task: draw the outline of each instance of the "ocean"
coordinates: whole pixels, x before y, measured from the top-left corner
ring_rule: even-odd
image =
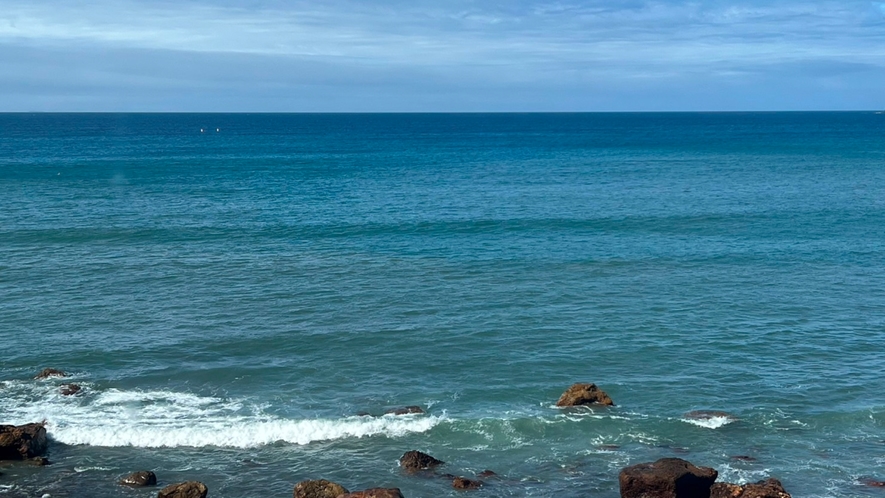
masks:
[[[488,468],[498,474],[472,497],[618,497],[618,470],[628,465],[674,456],[719,470],[721,481],[744,483],[776,476],[795,497],[884,496],[864,481],[885,476],[885,115],[872,112],[834,113],[428,114],[0,114],[0,424],[47,421],[50,467],[0,466],[0,496],[153,497],[158,490],[121,488],[115,481],[134,470],[154,470],[161,485],[186,480],[206,482],[211,497],[291,496],[295,482],[327,478],[350,488],[399,487],[407,498],[461,496],[446,478],[406,475],[396,461],[407,450],[422,450],[447,463],[439,472],[470,477]],[[593,382],[613,397],[615,407],[556,409],[557,397],[574,382]],[[44,366],[65,370],[70,378],[32,379]],[[692,410],[722,410],[731,415],[696,420],[684,415]],[[426,414],[380,415],[409,404],[421,406]],[[83,386],[75,397],[58,393],[66,382]]]

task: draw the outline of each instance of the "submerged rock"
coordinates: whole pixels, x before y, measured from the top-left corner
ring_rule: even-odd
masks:
[[[400,460],[400,465],[402,469],[411,472],[415,472],[421,470],[431,469],[443,464],[445,463],[427,454],[417,451],[410,451],[403,454]]]
[[[417,406],[407,406],[405,407],[397,408],[385,411],[385,414],[399,415],[414,414],[424,414],[425,412],[421,407]]]
[[[19,426],[7,425],[0,426],[0,460],[25,460],[40,456],[46,451],[48,444],[45,427],[43,423],[32,423]]]
[[[717,483],[712,486],[710,490],[710,498],[791,498],[790,494],[786,492],[781,483],[776,479],[771,478],[752,484],[740,485],[725,483]]]
[[[166,487],[159,491],[158,498],[206,498],[208,492],[208,488],[203,483],[195,481],[186,482],[173,484]]]
[[[45,368],[39,372],[34,378],[37,379],[44,379],[52,377],[66,377],[67,375],[66,373],[60,370],[52,368]]]
[[[69,396],[74,395],[78,393],[82,390],[81,386],[74,384],[66,384],[61,386],[60,393],[65,396]]]
[[[652,463],[643,463],[627,467],[621,470],[619,475],[620,493],[622,498],[708,498],[710,494],[710,489],[719,474],[715,469],[704,467],[698,467],[687,461],[677,458],[664,458]]]
[[[561,396],[555,406],[562,407],[577,406],[593,404],[599,404],[607,406],[613,406],[614,404],[611,398],[594,384],[590,383],[576,383],[567,389]]]
[[[472,480],[465,478],[461,477],[457,477],[453,479],[452,486],[454,489],[467,490],[477,489],[483,486],[483,482],[478,480]]]
[[[337,498],[348,493],[347,489],[336,483],[323,479],[318,480],[308,480],[302,481],[295,485],[294,490],[294,498]]]
[[[860,483],[868,487],[885,487],[885,481],[883,481],[872,479],[861,479]]]
[[[729,413],[723,411],[709,410],[696,410],[685,413],[683,417],[687,419],[698,420],[708,420],[716,418],[724,418],[730,420],[737,420],[737,417]]]
[[[341,495],[337,498],[405,498],[399,488],[373,488],[365,490]]]
[[[739,461],[754,462],[758,460],[754,457],[746,455],[736,455],[729,457],[733,460]]]
[[[137,471],[121,479],[119,482],[122,485],[137,487],[148,486],[152,486],[157,484],[157,481],[155,473],[151,471]]]
[[[486,469],[476,475],[480,478],[485,478],[498,477],[497,473],[491,470]]]

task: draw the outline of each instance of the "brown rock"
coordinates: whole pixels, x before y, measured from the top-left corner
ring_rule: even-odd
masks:
[[[42,457],[36,457],[25,460],[25,462],[31,465],[40,467],[50,465],[51,463],[48,458]]]
[[[373,488],[365,490],[341,495],[337,498],[405,498],[399,488]]]
[[[82,390],[81,386],[74,384],[66,384],[61,386],[60,391],[61,395],[69,396],[74,395],[78,393]]]
[[[319,480],[305,480],[295,485],[294,490],[294,498],[337,498],[341,495],[347,494],[348,490],[339,484],[323,479]]]
[[[32,423],[20,426],[6,425],[0,425],[0,460],[24,460],[42,455],[47,450],[47,443],[46,430],[43,423]]]
[[[483,482],[478,480],[472,480],[461,477],[458,477],[453,480],[452,485],[454,489],[466,490],[479,489],[483,484]]]
[[[754,484],[740,485],[725,483],[717,483],[712,486],[710,490],[710,498],[791,498],[790,494],[786,492],[781,483],[776,479],[767,479]]]
[[[128,475],[118,482],[122,485],[138,487],[147,486],[152,486],[157,484],[157,481],[155,473],[150,471],[139,471]]]
[[[52,377],[66,377],[67,375],[66,373],[60,370],[52,368],[45,368],[38,373],[34,378],[37,379],[44,379]]]
[[[588,383],[576,383],[567,389],[557,401],[556,406],[562,407],[598,404],[609,406],[613,406],[614,404],[610,397],[603,391],[594,384]]]
[[[642,463],[622,469],[619,476],[621,498],[710,498],[710,489],[716,479],[718,472],[711,468],[697,467],[689,462],[678,458],[664,458],[652,463]]]
[[[498,477],[498,474],[491,470],[486,469],[478,474],[477,473],[477,477],[482,478]]]
[[[203,483],[195,481],[190,481],[186,482],[173,484],[166,487],[159,491],[158,498],[206,498],[208,492],[208,488]]]
[[[400,465],[402,469],[411,472],[433,468],[445,463],[442,461],[438,460],[427,454],[417,451],[411,451],[404,453],[400,460]]]
[[[387,414],[399,415],[414,414],[424,414],[425,412],[421,407],[417,406],[408,406],[404,407],[388,410],[384,413]]]

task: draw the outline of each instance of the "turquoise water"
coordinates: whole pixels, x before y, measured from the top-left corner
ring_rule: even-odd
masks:
[[[402,475],[395,460],[406,450],[419,449],[448,462],[443,472],[468,476],[489,468],[500,474],[475,496],[617,496],[617,472],[626,465],[673,455],[717,469],[726,481],[745,482],[775,476],[797,497],[880,496],[884,491],[862,486],[864,478],[885,479],[885,391],[882,380],[885,314],[885,115],[868,113],[375,115],[96,115],[0,114],[0,424],[48,420],[53,466],[2,468],[0,495],[147,497],[157,493],[116,487],[119,475],[144,468],[156,471],[162,484],[192,478],[207,483],[212,497],[290,496],[294,482],[326,477],[353,489],[397,485],[407,497],[462,496],[447,481]],[[560,410],[552,406],[565,387],[577,381],[596,382],[618,403],[611,409]],[[738,420],[693,421],[682,415],[698,409],[726,410]],[[427,415],[356,417],[406,405],[421,405]],[[46,365],[72,372],[72,379],[30,380]],[[66,381],[84,386],[83,395],[65,398],[56,391]]]

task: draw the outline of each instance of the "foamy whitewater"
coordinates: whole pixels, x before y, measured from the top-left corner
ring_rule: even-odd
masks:
[[[617,498],[621,467],[673,456],[717,469],[723,481],[745,483],[776,476],[796,498],[878,496],[882,490],[867,483],[885,480],[885,394],[881,379],[885,333],[885,118],[876,113],[374,115],[0,114],[0,424],[47,422],[50,466],[0,465],[0,497],[154,497],[157,491],[121,488],[116,480],[134,470],[154,470],[162,485],[192,479],[207,483],[211,497],[291,496],[295,482],[324,477],[352,489],[398,486],[408,498],[462,496],[447,480],[404,475],[396,462],[405,451],[422,450],[447,463],[439,472],[473,477],[487,468],[500,474],[474,496]],[[595,382],[615,400],[615,407],[556,408],[557,397],[573,382]],[[63,369],[70,377],[34,380],[44,366]],[[427,413],[396,416],[384,413],[414,404]],[[69,382],[83,387],[74,397],[60,394]]]

